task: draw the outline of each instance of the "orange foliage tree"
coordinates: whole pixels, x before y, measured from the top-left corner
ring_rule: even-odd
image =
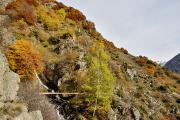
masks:
[[[113,42],[111,42],[105,39],[101,39],[100,41],[104,44],[105,47],[109,49],[113,49],[116,48]]]
[[[137,63],[141,66],[145,66],[147,64],[148,58],[144,56],[140,56],[136,58],[136,63]]]
[[[86,18],[83,14],[83,13],[78,10],[71,7],[67,8],[69,9],[66,9],[67,16],[66,17],[74,21],[82,21],[86,19]]]
[[[26,22],[30,24],[34,24],[37,23],[37,19],[35,11],[35,7],[39,5],[38,4],[37,0],[16,0],[12,2],[7,5],[5,9],[5,13],[9,15],[11,17],[16,19],[20,19],[24,18]]]
[[[55,4],[57,4],[52,7],[54,10],[67,9],[69,8],[66,6],[61,2],[54,1]]]
[[[156,71],[156,67],[154,65],[148,64],[146,68],[146,70],[150,75],[154,76],[154,75]]]
[[[136,60],[136,63],[142,67],[144,67],[148,74],[152,75],[153,77],[156,71],[156,64],[152,61],[147,58],[148,57],[142,56],[138,56],[140,57],[136,57],[135,62]]]
[[[26,40],[20,39],[22,40],[17,40],[15,43],[10,46],[6,52],[6,56],[10,65],[10,68],[15,72],[20,75],[21,78],[24,79],[35,80],[36,76],[36,73],[41,73],[43,70],[43,63],[40,55],[38,51],[34,49],[32,43]]]
[[[54,6],[53,7],[54,10],[57,10],[64,9],[66,13],[66,17],[76,22],[81,21],[87,20],[86,19],[86,18],[83,14],[83,13],[76,9],[72,7],[68,7],[64,5],[64,4],[60,2],[60,3],[56,1],[53,2],[57,4]]]
[[[120,48],[120,49],[124,54],[128,54],[128,50],[127,50],[124,48]]]
[[[95,24],[93,22],[89,21],[85,21],[83,24],[83,28],[87,30],[95,30]]]

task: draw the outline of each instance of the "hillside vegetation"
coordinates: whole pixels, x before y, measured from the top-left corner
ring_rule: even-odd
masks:
[[[59,95],[47,95],[49,101],[56,106],[56,108],[63,117],[68,120],[180,120],[180,74],[178,74],[171,72],[144,56],[132,56],[125,48],[118,48],[111,42],[105,39],[96,29],[94,23],[86,19],[85,15],[75,8],[66,6],[62,3],[51,0],[15,0],[7,4],[5,8],[1,10],[1,14],[6,15],[7,19],[3,25],[3,28],[7,29],[7,34],[10,35],[0,41],[2,51],[4,51],[10,66],[11,70],[18,74],[21,79],[21,85],[28,83],[28,85],[35,88],[38,86],[38,78],[42,83],[39,89],[39,93],[64,93]],[[33,109],[32,106],[37,106],[32,103],[27,102],[28,106]],[[21,90],[18,94],[22,94]],[[26,96],[24,92],[22,96]],[[27,99],[22,100],[27,101]]]

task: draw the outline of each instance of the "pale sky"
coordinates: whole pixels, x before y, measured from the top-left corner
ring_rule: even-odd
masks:
[[[81,11],[86,15],[87,19],[93,21],[96,25],[97,30],[107,39],[113,42],[118,47],[123,47],[127,49],[132,54],[136,56],[141,55],[147,56],[153,60],[160,61],[167,61],[179,53],[180,53],[180,0],[58,0],[69,6],[75,7]]]

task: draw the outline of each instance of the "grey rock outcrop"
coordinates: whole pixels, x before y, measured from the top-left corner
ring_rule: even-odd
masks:
[[[133,69],[127,69],[126,73],[127,75],[130,79],[130,80],[134,80],[137,76],[137,71]]]
[[[134,115],[134,119],[136,120],[140,120],[140,113],[138,109],[134,108],[132,108],[133,113]]]
[[[4,8],[6,5],[12,1],[14,0],[1,0],[0,3],[0,8]]]
[[[7,61],[4,55],[0,52],[0,101],[10,101],[15,99],[16,97],[19,86],[18,84],[20,81],[19,76],[15,73],[13,72],[9,69]]]
[[[19,88],[18,82],[19,83],[20,81],[19,76],[15,73],[11,71],[6,71],[8,72],[5,72],[2,84],[3,86],[3,93],[0,99],[1,100],[6,101],[10,101],[16,99],[17,92]]]

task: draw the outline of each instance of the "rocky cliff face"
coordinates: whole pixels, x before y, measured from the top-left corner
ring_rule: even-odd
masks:
[[[177,55],[165,64],[165,68],[166,66],[169,70],[179,73],[180,71],[180,54]]]
[[[20,81],[19,75],[10,70],[5,55],[0,52],[0,119],[3,120],[13,119],[14,120],[43,120],[41,113],[41,111],[34,111],[29,113],[28,110],[27,106],[19,101],[18,98],[17,93],[19,89],[19,85]]]
[[[104,38],[101,34],[97,32],[94,23],[87,20],[85,16],[78,10],[52,0],[16,0],[7,4],[0,17],[0,48],[1,50],[0,59],[0,119],[5,120],[9,118],[17,120],[24,120],[28,119],[37,120],[56,120],[60,119],[75,120],[167,120],[176,120],[180,119],[179,109],[180,107],[180,75],[169,71],[156,63],[143,56],[136,57],[129,54],[127,50],[123,48],[118,48]]]
[[[43,120],[43,118],[42,114],[40,110],[29,111],[29,109],[26,103],[22,101],[23,100],[19,98],[18,93],[20,86],[20,79],[19,75],[12,71],[9,66],[7,59],[4,53],[4,48],[11,44],[15,41],[15,38],[12,32],[8,31],[7,27],[6,25],[10,24],[10,17],[7,15],[0,15],[0,45],[1,43],[0,50],[0,120]],[[4,7],[9,3],[13,1],[11,0],[4,0],[0,1],[0,9],[4,9]]]

